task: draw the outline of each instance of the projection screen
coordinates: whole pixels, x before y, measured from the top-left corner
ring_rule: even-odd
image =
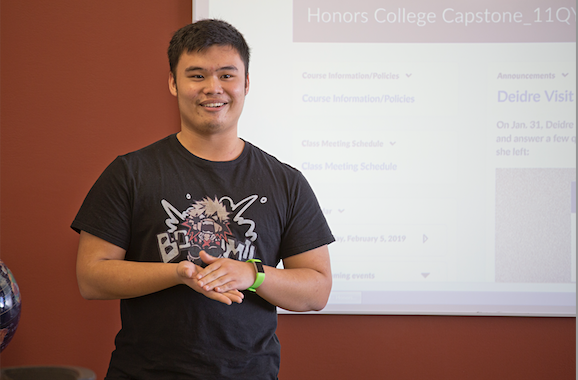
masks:
[[[443,0],[368,0],[350,1],[318,0],[265,0],[193,1],[193,19],[218,18],[232,23],[244,34],[251,48],[250,89],[239,125],[240,136],[301,171],[312,185],[337,241],[330,246],[334,286],[325,313],[574,316],[576,308],[576,2],[567,0],[479,1]]]

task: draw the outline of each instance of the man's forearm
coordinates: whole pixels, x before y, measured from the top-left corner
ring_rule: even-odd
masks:
[[[309,311],[320,310],[325,307],[331,290],[332,279],[328,249],[326,245],[315,249],[283,259],[284,269],[279,269],[269,266],[265,266],[265,280],[257,290],[257,294],[274,305],[292,311]],[[216,259],[201,251],[201,258],[209,265],[197,274],[198,286],[208,291],[225,292],[234,289],[246,290],[255,282],[256,273],[249,263],[224,258]]]
[[[83,269],[79,268],[77,274],[80,292],[84,298],[94,300],[121,299],[138,297],[156,292],[179,284],[177,273],[177,264],[151,263],[134,262],[122,260],[102,260],[96,263],[92,263]]]
[[[283,260],[285,270],[271,267],[265,267],[265,282],[256,290],[259,295],[271,303],[286,310],[303,312],[308,311],[317,311],[323,309],[326,305],[331,291],[332,279],[328,247],[324,246],[287,258]]]
[[[326,306],[331,289],[332,279],[328,249],[326,245],[315,249],[283,259],[284,269],[279,269],[269,266],[264,266],[265,272],[265,281],[257,288],[257,294],[272,304],[291,311],[311,311],[320,310]],[[209,265],[197,274],[198,286],[208,291],[225,292],[234,289],[244,290],[250,287],[255,280],[256,274],[249,263],[224,258],[216,259],[201,251],[201,258]]]
[[[196,277],[198,267],[187,261],[182,261],[178,264],[168,263],[133,262],[124,260],[126,252],[121,248],[106,241],[83,231],[80,236],[76,270],[80,292],[85,299],[98,299],[103,300],[133,298],[157,292],[179,284],[183,284],[212,299],[229,305],[233,302],[241,303],[244,295],[235,289],[220,294],[214,291],[205,291],[199,287]]]
[[[279,269],[271,267],[265,267],[266,280],[257,290],[257,294],[272,304],[287,310],[300,312],[311,311],[318,311],[324,308],[327,302],[330,293],[332,281],[330,274],[325,274],[309,268],[287,269]]]

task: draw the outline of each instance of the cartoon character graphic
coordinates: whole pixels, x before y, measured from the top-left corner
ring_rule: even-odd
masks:
[[[256,253],[255,241],[257,240],[256,223],[243,215],[253,204],[263,204],[267,202],[267,198],[262,196],[261,201],[257,203],[258,195],[251,195],[238,202],[227,196],[210,198],[206,197],[201,200],[192,201],[186,210],[181,211],[164,199],[160,203],[167,215],[165,222],[167,230],[157,234],[158,251],[163,262],[177,262],[185,259],[203,267],[207,265],[200,259],[200,250],[218,258],[226,258],[243,261],[254,258]],[[237,234],[242,231],[242,236],[234,236],[230,226],[236,228]],[[191,199],[190,195],[186,195],[187,199]]]
[[[188,260],[193,262],[199,266],[202,262],[199,257],[199,252],[202,250],[215,257],[222,257],[224,251],[222,248],[226,243],[228,236],[232,236],[229,226],[229,213],[226,208],[219,200],[206,197],[203,200],[194,202],[184,213],[185,221],[181,224],[188,229],[187,235],[193,249],[189,249]]]

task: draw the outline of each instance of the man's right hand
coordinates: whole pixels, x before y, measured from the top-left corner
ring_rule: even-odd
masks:
[[[182,283],[190,287],[194,290],[202,294],[211,299],[230,305],[234,302],[239,304],[242,303],[244,297],[243,293],[237,290],[230,290],[223,293],[219,293],[213,290],[209,291],[205,291],[198,285],[198,281],[196,275],[201,268],[187,260],[179,262],[177,269],[177,273],[180,278]]]
[[[214,291],[204,291],[198,284],[197,274],[202,268],[198,267],[191,262],[185,261],[179,263],[137,262],[125,260],[126,250],[82,230],[80,236],[77,263],[77,275],[79,287],[82,296],[87,299],[109,300],[134,298],[160,291],[179,284],[184,284],[211,299],[230,305],[234,302],[241,303],[244,297],[242,293],[235,289],[228,292],[218,293]]]

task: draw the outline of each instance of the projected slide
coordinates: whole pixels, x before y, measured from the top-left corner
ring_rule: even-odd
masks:
[[[337,241],[330,246],[334,282],[327,313],[394,313],[524,315],[575,315],[576,265],[576,66],[575,62],[576,2],[567,0],[529,1],[394,1],[364,0],[347,2],[326,0],[247,1],[193,1],[194,18],[221,18],[240,28],[252,49],[250,72],[251,87],[240,123],[240,135],[303,172],[314,189]]]

